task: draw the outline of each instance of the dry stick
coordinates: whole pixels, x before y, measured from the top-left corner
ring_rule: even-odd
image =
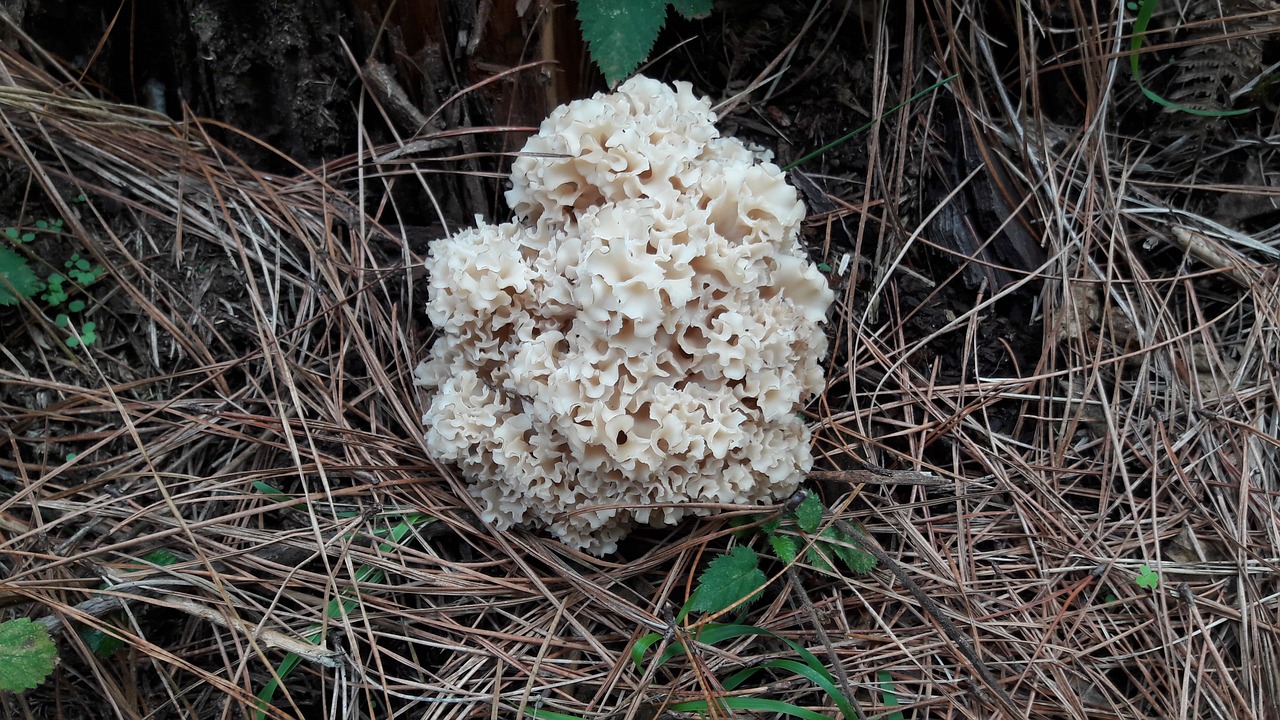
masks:
[[[820,642],[828,655],[828,659],[835,673],[845,699],[853,709],[858,720],[866,720],[866,716],[853,694],[847,673],[836,653],[834,647],[820,621],[816,609],[802,588],[802,583],[793,563],[786,567],[787,575],[794,595],[805,610]]]
[[[852,485],[866,484],[881,485],[885,484],[933,486],[950,486],[951,482],[930,473],[913,471],[893,471],[872,467],[862,469],[835,471],[811,471],[805,476],[811,480],[843,482]]]
[[[872,555],[895,576],[920,604],[928,616],[934,619],[972,665],[985,685],[996,694],[999,705],[1013,718],[1021,717],[1011,698],[988,669],[969,642],[956,626],[943,615],[940,606],[915,583],[900,564],[892,558],[873,540],[856,529],[852,524],[838,518],[833,521],[837,528],[847,536],[851,542]]]

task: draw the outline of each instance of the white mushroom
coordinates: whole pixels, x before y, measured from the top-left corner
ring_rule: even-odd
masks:
[[[637,523],[661,526],[711,511],[689,503],[764,504],[791,493],[810,467],[809,434],[797,411],[824,383],[820,364],[827,342],[821,325],[834,296],[797,241],[804,208],[778,166],[759,158],[735,139],[719,137],[708,100],[696,98],[686,82],[671,86],[637,76],[616,90],[554,110],[513,165],[508,201],[518,218],[498,226],[484,223],[432,244],[428,314],[441,335],[415,376],[426,392],[426,444],[440,460],[459,464],[487,520],[503,530],[517,524],[546,528],[566,543],[597,554],[608,554]]]

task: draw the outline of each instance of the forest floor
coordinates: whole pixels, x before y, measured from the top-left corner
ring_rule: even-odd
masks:
[[[29,616],[52,631],[60,665],[38,689],[0,696],[0,715],[16,718],[409,717],[682,718],[711,702],[713,714],[938,718],[1274,718],[1280,715],[1280,169],[1276,160],[1280,7],[1269,1],[1169,2],[1127,9],[1081,2],[732,2],[699,21],[671,17],[644,72],[714,99],[722,131],[771,150],[809,206],[803,242],[835,290],[825,391],[807,409],[818,471],[864,470],[857,485],[816,477],[810,486],[837,519],[857,523],[921,593],[884,565],[865,575],[803,557],[789,570],[771,560],[763,599],[721,620],[768,631],[714,642],[672,619],[709,560],[742,543],[768,556],[768,544],[719,516],[637,533],[603,560],[574,552],[543,534],[486,527],[457,473],[427,456],[413,371],[430,345],[422,264],[430,241],[481,216],[504,220],[505,169],[529,132],[557,104],[601,90],[568,9],[537,1],[259,4],[246,11],[228,0],[176,0],[145,13],[129,4],[7,3],[0,63],[0,248],[25,257],[46,287],[0,311],[0,621]],[[686,647],[661,667],[630,652],[651,631]],[[788,640],[808,650],[821,670],[798,675]]]

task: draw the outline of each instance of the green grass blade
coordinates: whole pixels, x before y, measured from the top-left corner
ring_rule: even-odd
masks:
[[[743,697],[728,697],[716,699],[716,704],[723,710],[742,710],[752,712],[770,712],[810,720],[831,720],[828,716],[785,702],[767,699]],[[690,712],[711,713],[707,700],[697,700],[673,704],[668,707],[669,711],[680,712]]]
[[[661,641],[664,636],[660,633],[650,633],[638,639],[632,648],[631,653],[631,657],[637,668],[643,671],[643,658],[645,653],[655,644]]]
[[[293,497],[266,483],[259,481],[254,481],[251,485],[251,487],[268,498],[276,502],[282,503],[292,501]]]
[[[1135,21],[1133,35],[1130,42],[1130,53],[1129,57],[1131,74],[1142,93],[1150,100],[1164,107],[1196,116],[1217,118],[1242,115],[1252,112],[1255,108],[1226,111],[1203,110],[1180,105],[1166,99],[1152,91],[1143,84],[1139,64],[1139,54],[1151,19],[1160,0],[1140,0],[1138,6],[1138,15]],[[1130,8],[1135,4],[1130,3]]]
[[[580,716],[562,713],[536,708],[532,709],[526,708],[525,713],[537,718],[544,720],[584,720]]]
[[[255,715],[255,720],[264,720],[266,712],[280,684],[298,664],[301,658],[293,653],[289,653],[281,662],[276,671],[276,677],[269,681],[257,695],[258,709]],[[353,611],[358,603],[354,598],[335,599],[327,604],[322,621],[311,626],[301,636],[311,643],[318,645],[329,617],[340,617]],[[433,517],[417,513],[404,516],[399,523],[384,531],[375,531],[375,534],[388,533],[390,541],[378,545],[379,552],[388,553],[417,525],[433,521]],[[382,571],[372,566],[362,565],[357,568],[354,578],[356,584],[380,582],[384,576]]]
[[[703,628],[696,639],[703,644],[711,645],[728,640],[751,635],[768,636],[780,640],[800,656],[806,665],[824,678],[828,682],[833,682],[833,678],[818,658],[809,651],[795,642],[764,629],[748,625],[732,625],[710,624]],[[673,658],[684,653],[684,645],[680,642],[673,642],[656,661],[658,667]],[[657,641],[651,641],[637,654],[633,648],[633,660],[642,668],[643,653]]]
[[[953,75],[936,82],[913,95],[906,100],[894,106],[879,117],[873,119],[864,125],[785,166],[782,170],[789,170],[849,140],[870,128],[880,121],[927,94],[947,84],[957,76]]]
[[[761,670],[771,668],[786,670],[806,678],[823,689],[837,706],[846,718],[856,718],[857,714],[827,673],[818,671],[808,665],[788,659],[778,659],[763,664],[744,669],[732,675],[724,681],[723,685],[726,690],[734,690],[752,675]]]
[[[893,686],[891,674],[888,671],[882,670],[877,673],[877,678],[881,689],[882,703],[887,707],[899,707],[899,702]],[[904,715],[899,709],[886,716],[886,720],[904,720]]]

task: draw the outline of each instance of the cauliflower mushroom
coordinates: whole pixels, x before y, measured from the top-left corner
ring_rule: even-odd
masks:
[[[598,555],[610,553],[637,524],[663,526],[712,511],[701,504],[765,504],[791,493],[812,464],[808,431],[797,411],[824,383],[820,362],[828,342],[821,326],[834,295],[797,240],[804,207],[778,167],[732,138],[718,136],[709,100],[693,95],[690,84],[634,77],[615,91],[562,105],[547,118],[513,164],[507,199],[517,218],[497,226],[483,222],[431,245],[428,315],[439,332],[428,359],[416,369],[416,383],[426,390],[426,444],[438,459],[458,464],[487,521],[504,530],[516,524],[545,528],[566,543]]]

